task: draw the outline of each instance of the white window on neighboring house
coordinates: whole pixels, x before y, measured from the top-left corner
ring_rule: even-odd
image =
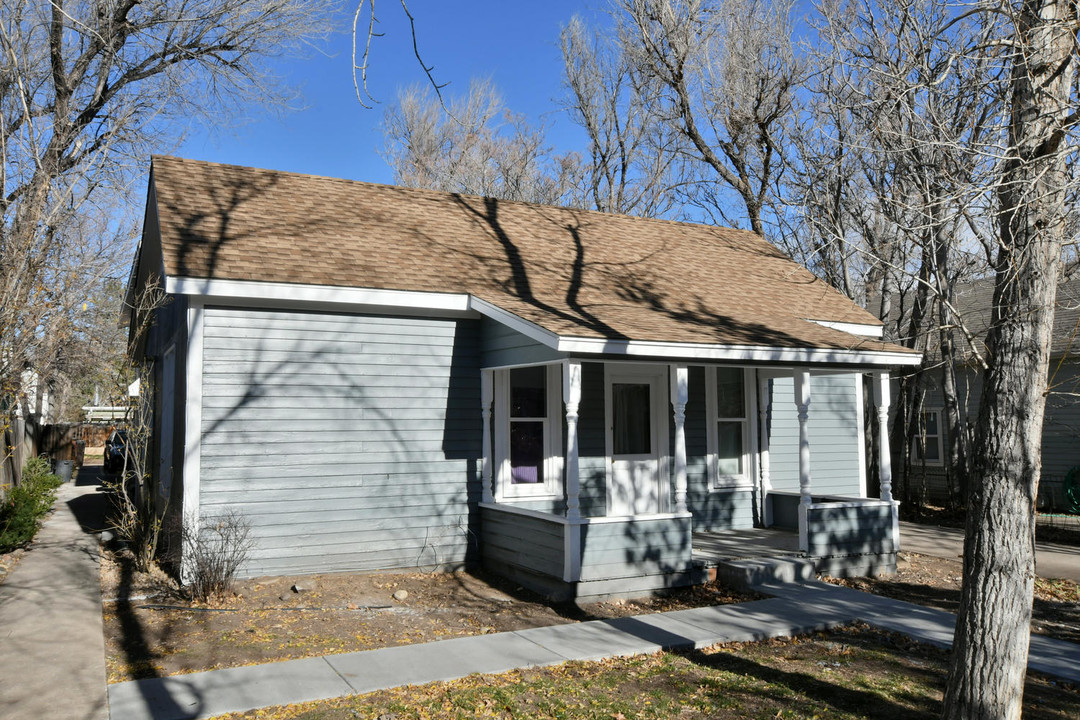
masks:
[[[750,486],[753,481],[752,454],[751,444],[753,437],[751,422],[754,400],[752,383],[748,383],[748,371],[742,368],[710,367],[706,369],[706,410],[708,421],[709,470],[711,485],[715,488]]]
[[[496,372],[495,411],[497,458],[497,499],[555,496],[561,492],[561,375],[559,366],[535,366]]]
[[[926,409],[920,415],[915,431],[915,435],[912,446],[912,461],[916,463],[931,466],[943,465],[944,459],[943,434],[942,429],[943,413],[938,409]]]

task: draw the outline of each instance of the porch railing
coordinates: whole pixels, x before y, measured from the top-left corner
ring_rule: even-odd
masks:
[[[801,503],[800,492],[771,491],[767,497],[773,526],[800,531],[800,550],[813,557],[892,554],[899,550],[898,502],[868,498],[853,498],[830,496],[813,496],[809,504]]]
[[[485,563],[524,572],[565,583],[592,582],[689,572],[692,565],[692,516],[688,512],[629,517],[601,517],[570,519],[563,516],[501,504],[481,503],[481,544]]]

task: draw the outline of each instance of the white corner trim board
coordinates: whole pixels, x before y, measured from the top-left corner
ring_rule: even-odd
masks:
[[[198,522],[200,511],[200,472],[202,425],[204,308],[198,299],[193,299],[187,310],[187,342],[186,373],[185,444],[183,450],[183,476],[182,518],[192,518],[194,523]],[[197,527],[192,527],[191,531],[197,531]]]

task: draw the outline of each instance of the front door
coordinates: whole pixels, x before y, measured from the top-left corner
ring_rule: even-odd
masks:
[[[665,511],[667,505],[666,465],[668,426],[663,408],[667,401],[667,366],[655,367],[611,364],[607,366],[607,446],[610,463],[607,492],[607,513],[612,516],[652,514]]]

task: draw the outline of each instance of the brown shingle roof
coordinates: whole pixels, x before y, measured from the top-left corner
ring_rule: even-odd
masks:
[[[808,320],[877,325],[875,318],[757,236],[745,231],[599,213],[155,156],[153,175],[166,275],[172,276],[472,294],[561,336],[811,348],[902,349],[831,330]]]

